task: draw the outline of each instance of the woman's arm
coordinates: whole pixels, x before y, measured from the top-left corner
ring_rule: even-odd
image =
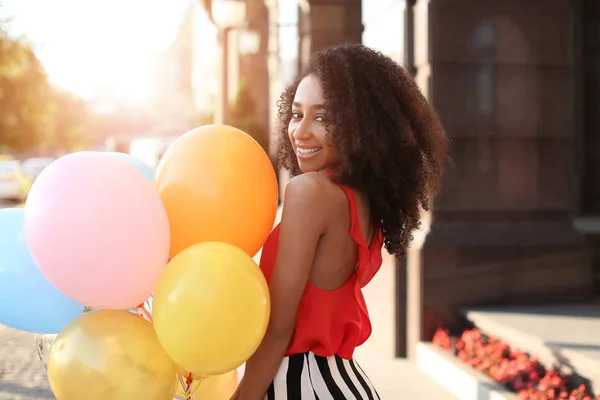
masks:
[[[305,174],[292,179],[286,188],[282,218],[280,226],[278,252],[270,285],[271,313],[269,324],[264,339],[255,353],[247,362],[244,377],[233,399],[246,400],[262,400],[277,372],[290,342],[294,329],[298,305],[308,280],[319,239],[324,232],[329,211],[322,191],[327,189],[323,178],[316,174]]]

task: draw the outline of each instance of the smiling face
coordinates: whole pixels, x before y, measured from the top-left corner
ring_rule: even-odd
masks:
[[[325,100],[320,82],[314,75],[309,75],[300,82],[296,91],[292,107],[292,117],[288,126],[288,135],[297,158],[300,169],[304,172],[327,171],[333,172],[338,168],[340,160],[332,138],[327,129],[332,131],[336,128],[326,120]]]

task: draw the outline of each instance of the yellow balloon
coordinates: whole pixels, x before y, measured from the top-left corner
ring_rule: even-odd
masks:
[[[58,336],[50,351],[48,366],[48,375],[51,387],[58,400],[127,400],[134,399],[171,400],[176,392],[176,366],[161,347],[151,324],[138,316],[125,311],[108,311],[102,310],[84,314],[68,324]]]
[[[238,374],[236,369],[228,373],[203,379],[199,384],[198,389],[192,394],[197,400],[229,400],[237,388],[238,382]],[[179,396],[183,399],[185,395],[184,391],[180,389],[177,394]],[[195,381],[192,386],[196,385]]]
[[[153,301],[154,326],[159,340],[166,352],[180,368],[200,376],[220,375],[235,369],[245,362],[255,351],[264,337],[269,319],[270,301],[267,284],[261,271],[249,255],[235,246],[220,242],[205,242],[188,247],[172,259],[165,269],[156,288]]]

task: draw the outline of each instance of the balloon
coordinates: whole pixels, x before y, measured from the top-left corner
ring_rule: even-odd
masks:
[[[207,378],[206,378],[199,382],[198,387],[193,393],[192,397],[199,400],[229,400],[237,388],[238,382],[238,373],[236,369],[228,373]],[[177,398],[187,400],[184,390],[180,387],[177,392]],[[191,387],[195,387],[198,383],[194,382]]]
[[[36,335],[36,346],[39,357],[46,371],[48,367],[48,360],[51,348],[57,338],[57,334],[43,334],[39,335]],[[126,310],[129,312],[151,323],[151,301],[150,297],[142,306]],[[83,313],[99,311],[86,306]]]
[[[181,137],[167,149],[158,166],[155,181],[168,214],[171,228],[171,256],[174,256],[187,247],[200,242],[217,241],[229,243],[244,250],[251,256],[255,255],[265,242],[274,224],[277,209],[278,193],[276,177],[270,159],[254,139],[242,131],[229,126],[219,125],[207,125],[190,131]]]
[[[207,399],[216,400],[229,400],[237,388],[238,384],[238,374],[236,369],[230,372],[225,374],[210,377],[202,380],[198,388],[194,393],[199,400]]]
[[[217,242],[206,242],[191,246],[174,257],[165,269],[154,293],[153,306],[154,326],[161,344],[167,353],[181,369],[200,376],[212,376],[232,371],[246,361],[258,347],[266,331],[270,310],[270,298],[265,278],[256,264],[244,251],[229,244]]]
[[[150,166],[138,159],[128,154],[119,152],[109,152],[108,154],[112,155],[126,162],[134,167],[141,173],[150,181],[152,181],[154,176],[154,171],[151,166]]]
[[[84,306],[69,298],[60,292],[42,275],[32,257],[28,247],[24,230],[24,209],[2,209],[0,213],[0,323],[24,331],[35,333],[45,333],[54,334],[59,332],[70,322],[82,314]]]
[[[136,307],[150,296],[168,259],[169,245],[169,227],[166,212],[153,185],[133,167],[105,153],[93,152],[80,152],[65,156],[55,161],[41,173],[33,185],[26,203],[25,216],[25,229],[32,254],[39,268],[52,284],[69,297],[93,308],[106,309],[125,309]]]
[[[100,310],[82,315],[66,327],[58,336],[50,351],[48,366],[48,375],[51,387],[57,400],[76,400],[80,399],[93,400],[122,400],[139,399],[170,400],[174,397],[176,389],[176,367],[161,347],[151,324],[143,319],[125,311]]]

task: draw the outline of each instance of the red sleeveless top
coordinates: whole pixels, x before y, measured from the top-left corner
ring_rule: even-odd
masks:
[[[355,348],[364,343],[370,336],[372,329],[362,289],[370,281],[380,268],[382,261],[383,236],[379,224],[375,225],[371,244],[367,245],[359,225],[354,194],[349,187],[338,184],[347,194],[351,209],[351,220],[350,235],[358,246],[358,261],[356,270],[349,280],[337,290],[324,290],[308,282],[299,303],[293,335],[285,356],[304,353],[310,351],[319,356],[327,357],[336,354],[345,359],[352,359]],[[268,283],[270,284],[278,250],[279,224],[272,232],[264,246],[260,262],[260,267]]]

